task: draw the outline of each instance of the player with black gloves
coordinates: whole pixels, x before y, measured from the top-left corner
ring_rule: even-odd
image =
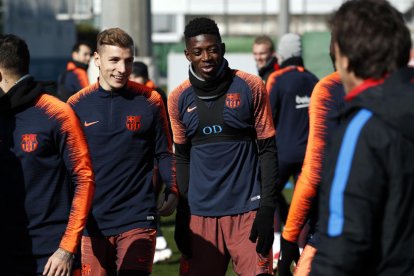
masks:
[[[176,162],[176,173],[180,194],[180,201],[177,210],[175,236],[177,246],[183,254],[180,267],[180,275],[225,275],[231,258],[234,271],[239,275],[272,275],[273,220],[277,197],[275,187],[278,174],[275,134],[268,97],[262,80],[258,77],[241,71],[230,69],[224,56],[225,50],[217,25],[213,20],[206,18],[196,18],[187,25],[184,32],[186,45],[185,54],[190,63],[189,78],[169,94],[168,106],[174,139]]]

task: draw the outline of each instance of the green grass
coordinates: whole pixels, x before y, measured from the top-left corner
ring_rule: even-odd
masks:
[[[167,241],[169,248],[171,248],[173,252],[172,258],[166,261],[154,264],[153,267],[153,271],[152,275],[157,276],[161,276],[178,275],[179,269],[179,264],[180,254],[175,244],[173,236],[174,236],[174,220],[175,214],[171,215],[173,216],[167,217],[163,217],[161,221],[161,225],[163,234]]]
[[[169,217],[163,217],[161,221],[161,225],[164,237],[166,238],[169,247],[172,249],[173,253],[172,257],[168,260],[163,262],[154,264],[153,267],[153,271],[152,276],[170,276],[179,275],[179,266],[180,254],[175,244],[174,239],[174,223],[175,213]],[[293,193],[293,189],[284,189],[283,193],[288,201],[289,203]],[[232,270],[232,266],[230,263],[227,271],[226,276],[237,276]]]

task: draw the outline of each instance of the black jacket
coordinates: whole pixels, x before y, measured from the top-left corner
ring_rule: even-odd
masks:
[[[414,97],[414,69],[404,68],[391,76],[382,84],[365,89],[349,102],[342,115],[343,124],[335,134],[328,148],[320,194],[319,211],[321,239],[317,254],[313,262],[311,275],[414,275]]]

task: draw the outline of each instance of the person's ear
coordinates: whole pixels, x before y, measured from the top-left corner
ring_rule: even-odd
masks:
[[[225,54],[226,50],[225,43],[221,43],[222,55],[223,57]]]
[[[335,62],[335,67],[337,68],[341,68],[347,71],[349,71],[349,59],[348,57],[343,55],[336,41],[334,44]]]
[[[190,63],[191,61],[191,59],[189,51],[186,49],[185,48],[184,53],[186,58]]]
[[[99,52],[94,52],[94,63],[96,67],[100,68],[101,58],[99,54],[97,53]]]

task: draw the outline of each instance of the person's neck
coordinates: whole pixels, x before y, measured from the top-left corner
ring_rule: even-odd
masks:
[[[345,91],[345,94],[347,94],[351,92],[353,90],[361,85],[365,80],[356,76],[355,75],[352,71],[351,73],[348,73],[348,78],[347,76],[346,80],[344,79],[343,83]]]
[[[3,77],[0,83],[0,87],[3,93],[6,94],[10,91],[10,89],[24,76],[7,75],[3,74]]]
[[[192,75],[193,74],[198,80],[202,81],[206,81],[207,80],[203,78],[196,73],[191,64],[189,65],[189,69]],[[210,79],[214,79],[222,73],[225,67],[226,63],[223,58],[223,60],[219,68],[219,69],[214,77]]]

